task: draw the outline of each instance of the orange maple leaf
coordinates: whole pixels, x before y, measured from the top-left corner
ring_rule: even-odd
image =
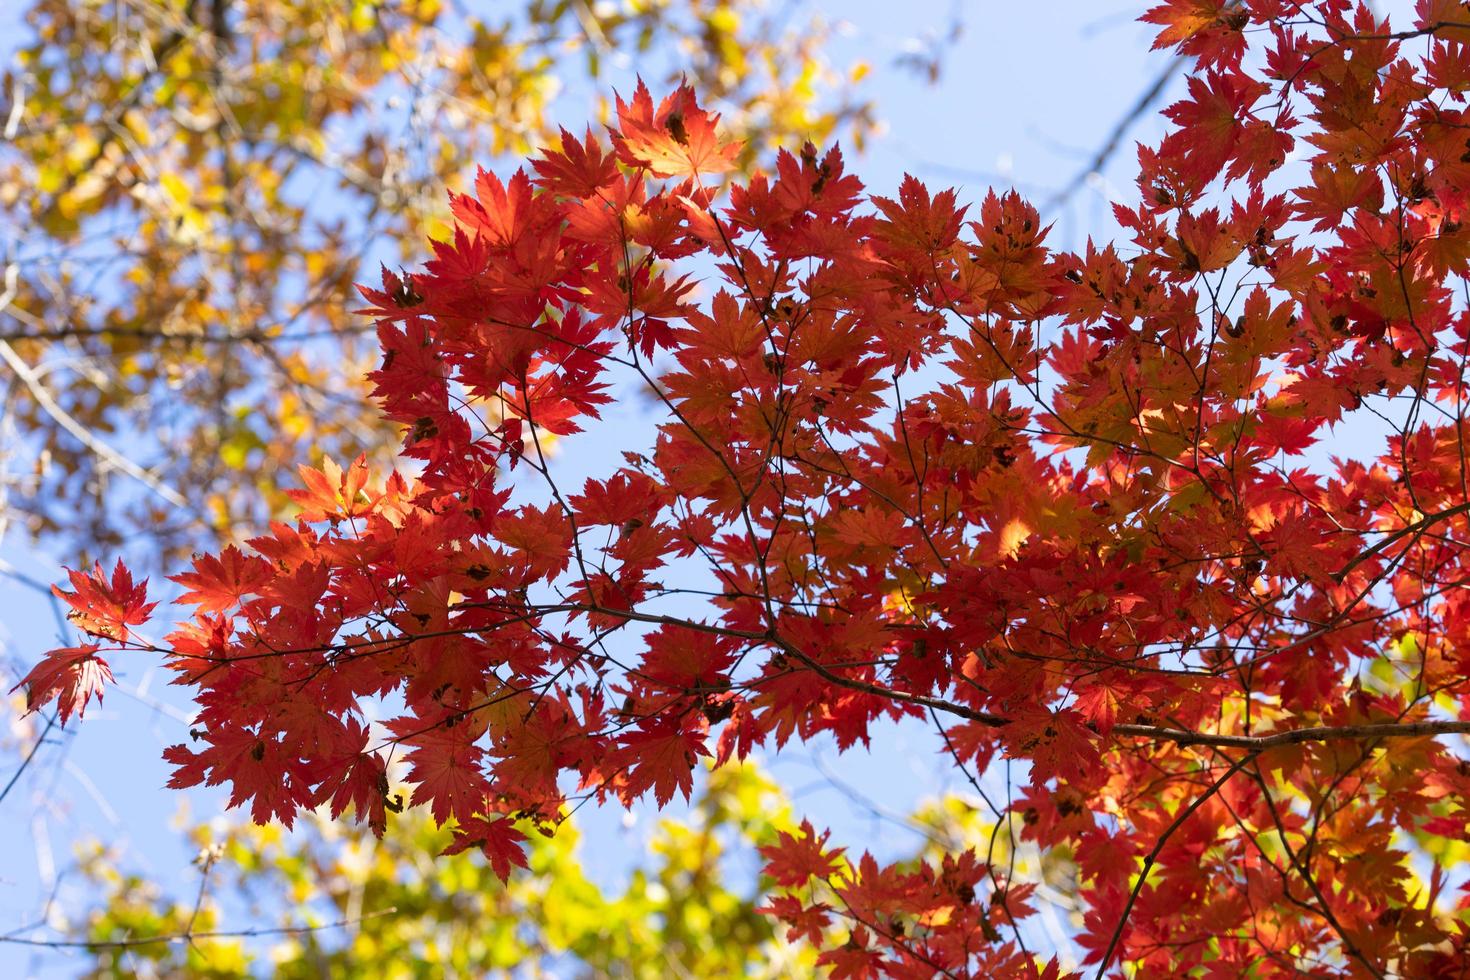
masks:
[[[740,145],[737,141],[721,140],[714,131],[719,115],[708,113],[699,106],[691,86],[682,85],[655,108],[647,88],[640,79],[632,101],[626,103],[619,97],[616,102],[620,132],[614,137],[620,159],[629,166],[645,168],[655,176],[697,179],[700,174],[715,175],[730,171],[735,167]]]

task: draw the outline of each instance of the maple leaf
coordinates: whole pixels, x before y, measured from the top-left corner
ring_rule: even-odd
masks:
[[[1178,46],[1182,51],[1198,58],[1202,64],[1213,62],[1238,62],[1247,45],[1243,31],[1250,19],[1249,8],[1237,0],[1170,0],[1145,12],[1139,20],[1163,26],[1153,43],[1153,50]]]
[[[105,684],[115,681],[109,666],[97,653],[99,646],[93,644],[76,647],[54,649],[46,652],[41,659],[11,691],[26,688],[26,713],[35,712],[53,699],[57,700],[60,723],[64,726],[72,714],[82,715],[89,700],[94,696],[101,703]]]
[[[1288,130],[1295,122],[1289,117],[1270,122],[1260,119],[1251,119],[1245,122],[1236,139],[1235,157],[1229,163],[1226,174],[1228,180],[1243,178],[1253,187],[1259,187],[1266,178],[1281,167],[1288,158],[1295,144],[1295,139]]]
[[[957,206],[957,193],[950,188],[933,195],[916,177],[906,173],[900,187],[897,201],[875,196],[873,202],[885,219],[880,226],[886,238],[896,245],[914,249],[926,256],[947,248],[957,239],[967,207]]]
[[[776,895],[756,911],[776,917],[789,925],[786,935],[788,943],[801,939],[811,943],[817,943],[830,924],[833,910],[829,905],[820,902],[807,905],[793,895]]]
[[[351,804],[357,819],[368,824],[374,835],[381,838],[386,830],[386,806],[389,788],[386,765],[382,757],[375,753],[362,751],[367,745],[367,728],[354,719],[349,719],[343,728],[340,753],[320,770],[321,782],[316,791],[316,803],[328,803],[333,819],[340,817]]]
[[[274,576],[270,564],[258,556],[248,556],[232,544],[222,551],[218,557],[209,555],[196,557],[194,561],[195,571],[171,576],[170,580],[186,587],[186,591],[176,600],[181,603],[198,605],[198,613],[205,615],[223,612],[238,604],[245,595],[256,592]]]
[[[719,117],[700,108],[691,87],[685,84],[662,100],[656,110],[648,90],[640,78],[632,100],[626,103],[619,97],[616,101],[618,125],[613,137],[619,156],[628,166],[647,168],[654,176],[698,179],[700,175],[716,176],[733,169],[739,152],[739,142],[719,139],[714,128]]]
[[[99,563],[88,573],[68,569],[68,578],[76,592],[69,593],[53,585],[52,592],[72,607],[67,618],[86,634],[124,643],[131,635],[128,627],[145,623],[158,603],[146,602],[147,580],[134,585],[131,573],[120,560],[115,564],[110,581],[104,574]]]
[[[390,722],[387,727],[409,747],[404,759],[410,766],[407,781],[415,785],[411,805],[427,805],[436,820],[443,823],[453,816],[461,821],[469,819],[483,807],[490,787],[479,764],[485,750],[474,744],[471,726],[460,724],[427,725],[420,718],[404,717]]]
[[[306,490],[287,490],[287,495],[302,508],[302,519],[311,522],[357,517],[370,511],[372,504],[360,497],[368,479],[365,457],[361,454],[345,472],[335,461],[325,457],[320,470],[303,465],[297,469]],[[237,574],[244,569],[233,569]]]
[[[609,757],[609,766],[615,769],[627,768],[618,791],[627,802],[652,789],[656,800],[661,805],[667,804],[677,790],[687,801],[692,790],[694,767],[699,757],[711,755],[705,744],[705,733],[699,726],[662,721],[641,723],[638,728],[622,735],[617,749]]]
[[[526,237],[534,234],[538,225],[553,219],[550,201],[535,195],[530,179],[524,170],[516,170],[508,183],[502,182],[497,175],[482,168],[476,172],[474,195],[450,194],[451,211],[458,225],[466,230],[473,239],[499,248],[513,251]]]
[[[1084,782],[1094,773],[1099,757],[1095,735],[1082,723],[1080,713],[1073,709],[1042,712],[1014,720],[1004,731],[1010,753],[1029,759],[1042,780],[1057,777]]]
[[[824,950],[817,959],[817,965],[829,969],[828,975],[837,980],[873,980],[888,975],[890,963],[882,954],[869,946],[869,932],[860,925],[853,929],[846,942],[837,947]]]
[[[731,641],[708,632],[664,626],[647,636],[648,647],[638,674],[666,687],[678,690],[702,684],[714,684],[720,681],[734,660],[735,652]]]
[[[1098,732],[1105,735],[1110,732],[1116,720],[1119,708],[1128,703],[1132,689],[1131,685],[1109,681],[1105,676],[1087,684],[1079,689],[1074,705],[1076,709],[1087,722],[1095,726]]]
[[[1079,869],[1084,877],[1096,887],[1105,888],[1123,888],[1137,869],[1137,857],[1134,844],[1127,835],[1111,835],[1099,828],[1090,828],[1081,835],[1077,855]]]
[[[782,888],[794,888],[803,886],[811,879],[826,880],[839,873],[845,865],[842,856],[845,848],[827,848],[830,831],[825,831],[818,835],[808,820],[803,820],[798,834],[779,831],[777,843],[760,847],[761,854],[768,860],[763,871]]]
[[[618,177],[616,161],[612,155],[603,153],[589,129],[581,142],[564,128],[560,132],[560,150],[545,149],[541,157],[532,162],[541,185],[552,192],[580,198],[592,197]]]
[[[652,523],[662,504],[663,491],[649,476],[625,468],[606,481],[588,480],[581,494],[571,497],[569,501],[580,523],[609,525],[625,529],[631,521],[637,521],[639,527]]]
[[[527,858],[521,845],[526,839],[524,834],[514,826],[512,821],[503,817],[492,820],[474,816],[459,819],[454,828],[452,841],[441,853],[446,856],[456,854],[471,848],[478,848],[489,861],[493,871],[502,881],[506,881],[514,867],[527,868]]]
[[[1181,128],[1171,138],[1176,142],[1169,148],[1177,151],[1182,169],[1201,183],[1207,183],[1217,175],[1233,154],[1243,125],[1239,116],[1250,108],[1264,87],[1237,72],[1228,73],[1212,70],[1201,76],[1191,76],[1188,80],[1189,99],[1179,101],[1164,110],[1164,114]]]
[[[298,758],[277,739],[236,725],[225,725],[202,733],[207,745],[202,751],[196,752],[181,744],[166,748],[162,757],[176,768],[167,785],[171,788],[185,788],[201,783],[210,786],[232,783],[227,806],[234,808],[250,801],[252,820],[262,825],[277,817],[286,828],[293,826],[295,815],[312,801],[311,782]]]
[[[1360,207],[1374,213],[1381,208],[1384,198],[1382,182],[1372,168],[1361,168],[1342,163],[1335,165],[1324,162],[1313,163],[1311,183],[1298,190],[1296,209],[1302,219],[1313,220],[1313,230],[1324,231],[1339,225],[1347,212]]]
[[[761,742],[762,733],[759,725],[754,717],[747,702],[738,700],[733,702],[730,715],[718,739],[715,756],[715,766],[723,766],[732,756],[743,761],[748,757],[752,749]]]
[[[1242,252],[1242,243],[1230,234],[1229,226],[1222,222],[1218,210],[1210,207],[1197,214],[1185,212],[1179,216],[1176,232],[1182,268],[1191,274],[1215,271],[1229,265]]]

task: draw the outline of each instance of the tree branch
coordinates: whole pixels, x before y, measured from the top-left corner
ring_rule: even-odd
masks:
[[[354,918],[338,920],[318,925],[305,925],[226,931],[189,932],[121,940],[38,940],[9,935],[0,935],[0,943],[4,943],[58,949],[74,948],[87,949],[120,949],[162,944],[187,943],[203,939],[245,938],[279,935],[298,935],[352,925],[368,920],[397,913],[396,907],[391,907]]]
[[[1251,752],[1236,761],[1187,807],[1181,811],[1159,837],[1154,846],[1145,857],[1143,866],[1133,887],[1095,975],[1098,980],[1102,980],[1124,931],[1132,909],[1155,861],[1172,835],[1194,812],[1215,795],[1228,780],[1256,757],[1257,752]]]
[[[1424,721],[1420,722],[1308,727],[1258,736],[1219,734],[1187,731],[1147,725],[1116,725],[1112,731],[1124,735],[1172,742],[1181,746],[1200,745],[1224,748],[1238,748],[1258,752],[1277,747],[1301,743],[1400,737],[1429,737],[1452,734],[1470,735],[1470,721]]]

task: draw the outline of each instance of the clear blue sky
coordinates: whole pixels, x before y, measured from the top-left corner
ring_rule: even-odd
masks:
[[[1076,0],[1043,3],[971,2],[959,5],[965,33],[946,55],[944,76],[934,88],[894,63],[900,56],[948,30],[955,6],[942,0],[866,0],[815,5],[843,23],[833,60],[861,57],[874,65],[871,88],[890,130],[853,164],[873,192],[891,194],[903,172],[913,172],[931,185],[960,185],[963,200],[977,200],[989,186],[1015,186],[1041,204],[1077,173],[1168,59],[1147,51],[1152,32],[1132,20],[1146,4]],[[109,694],[105,707],[45,747],[0,809],[0,932],[35,920],[78,839],[95,836],[123,846],[129,863],[181,895],[197,883],[185,845],[167,826],[186,798],[194,819],[209,818],[223,803],[219,793],[173,793],[162,788],[169,772],[158,756],[163,746],[185,739],[188,705],[154,662],[121,660],[115,663],[122,686]],[[900,813],[920,799],[961,788],[922,731],[904,729],[879,734],[872,753],[815,752],[846,784]],[[811,750],[795,750],[767,762],[816,823],[832,826],[835,842],[892,856],[915,846],[915,838],[865,812],[827,780]],[[1107,196],[1131,197],[1132,140],[1157,135],[1158,123],[1149,117],[1127,138],[1102,179],[1091,181],[1052,213],[1054,244],[1072,246],[1113,232]],[[27,664],[59,638],[50,607],[39,594],[13,578],[0,576],[0,651],[11,665]],[[626,828],[620,812],[589,814],[590,837],[597,855],[637,855],[650,822],[646,814]],[[65,976],[76,969],[57,954],[35,955],[12,946],[0,946],[0,976]],[[13,530],[0,547],[3,559],[36,581],[53,582],[60,574],[54,559],[31,549]],[[13,17],[24,3],[0,3],[0,39],[12,38]],[[625,857],[591,865],[595,875],[610,879],[627,871]],[[57,900],[76,908],[86,897],[63,881]],[[586,107],[568,104],[558,108],[566,123],[579,126]],[[13,772],[13,756],[0,759],[0,784]],[[252,923],[231,921],[224,928],[246,928]]]

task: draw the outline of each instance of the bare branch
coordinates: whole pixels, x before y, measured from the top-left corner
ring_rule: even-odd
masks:
[[[284,935],[298,935],[355,925],[365,921],[397,913],[395,906],[353,918],[346,918],[318,925],[304,925],[225,931],[189,932],[121,940],[39,940],[10,935],[0,935],[0,943],[57,949],[73,948],[94,950],[131,948],[163,944],[186,943],[207,939],[245,938]]]

